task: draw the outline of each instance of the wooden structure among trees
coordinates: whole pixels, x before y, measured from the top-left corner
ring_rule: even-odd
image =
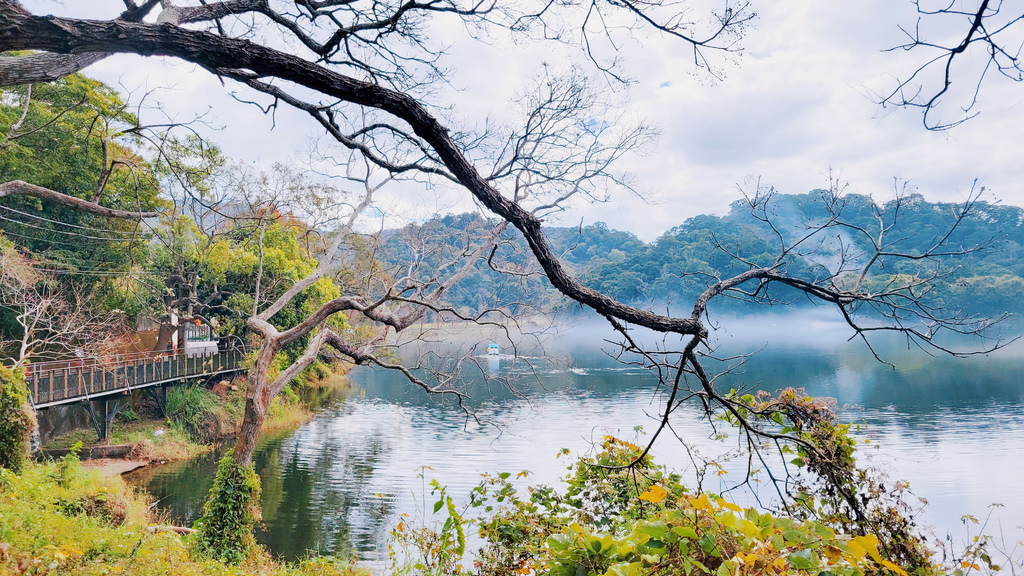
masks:
[[[239,371],[247,350],[237,347],[223,350],[211,355],[189,357],[182,353],[174,354],[151,352],[117,355],[106,362],[93,359],[76,359],[34,363],[26,367],[26,383],[32,404],[37,411],[56,406],[81,403],[85,404],[100,440],[107,439],[114,416],[126,407],[131,391],[142,390],[152,393],[162,411],[166,405],[166,390],[168,386],[193,379],[231,373]]]

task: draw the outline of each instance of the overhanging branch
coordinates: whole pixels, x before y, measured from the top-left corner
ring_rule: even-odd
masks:
[[[66,194],[18,180],[0,184],[0,197],[18,195],[35,197],[96,215],[114,218],[135,220],[146,218],[152,218],[158,216],[159,212],[133,212],[105,207],[86,200],[77,198]]]

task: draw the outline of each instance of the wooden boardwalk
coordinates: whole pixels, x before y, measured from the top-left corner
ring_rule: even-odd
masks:
[[[151,352],[113,356],[107,363],[91,359],[79,359],[34,363],[27,366],[26,381],[34,408],[38,410],[54,406],[102,399],[136,390],[194,378],[206,377],[241,370],[240,365],[247,351],[241,348],[231,348],[212,355],[190,357],[180,354],[156,353]]]

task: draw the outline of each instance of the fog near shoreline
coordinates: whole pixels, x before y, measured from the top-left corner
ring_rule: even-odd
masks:
[[[722,351],[730,353],[751,353],[759,350],[803,348],[825,350],[848,345],[867,349],[867,345],[833,308],[823,306],[810,309],[790,310],[775,309],[755,314],[714,314],[702,320],[709,330],[708,343],[712,351]],[[599,345],[607,349],[623,339],[604,319],[595,315],[584,315],[579,317],[559,319],[542,337],[535,339],[552,351],[582,345]],[[963,354],[988,349],[998,340],[1002,344],[990,355],[996,357],[1024,357],[1024,341],[1019,340],[1022,330],[1019,326],[997,324],[991,332],[991,338],[982,339],[942,333],[935,342]],[[942,355],[940,351],[922,349],[908,342],[906,336],[891,332],[875,332],[867,335],[867,340],[879,353],[917,351],[923,354]],[[656,349],[680,349],[690,337],[656,332],[642,327],[629,326],[630,336],[644,345]],[[680,311],[672,310],[672,315],[681,316]],[[666,311],[652,308],[658,314]],[[864,326],[873,325],[865,320]]]

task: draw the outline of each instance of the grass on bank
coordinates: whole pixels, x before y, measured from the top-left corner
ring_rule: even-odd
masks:
[[[190,458],[209,451],[211,446],[197,443],[185,432],[178,427],[169,425],[166,420],[160,419],[125,423],[116,422],[110,435],[110,445],[129,445],[133,446],[128,459],[141,460],[176,460]],[[74,430],[55,438],[45,445],[45,449],[68,449],[78,443],[85,447],[96,445],[97,439],[95,431],[91,427]]]
[[[0,574],[53,574],[82,575],[119,574],[124,576],[163,574],[188,575],[232,575],[253,574],[273,576],[307,575],[318,576],[368,576],[367,572],[324,558],[313,559],[296,564],[281,564],[273,560],[265,550],[258,548],[239,566],[230,566],[198,555],[190,549],[189,538],[160,528],[149,497],[124,483],[122,479],[82,469],[75,458],[66,458],[56,462],[28,465],[21,475],[0,468]]]

